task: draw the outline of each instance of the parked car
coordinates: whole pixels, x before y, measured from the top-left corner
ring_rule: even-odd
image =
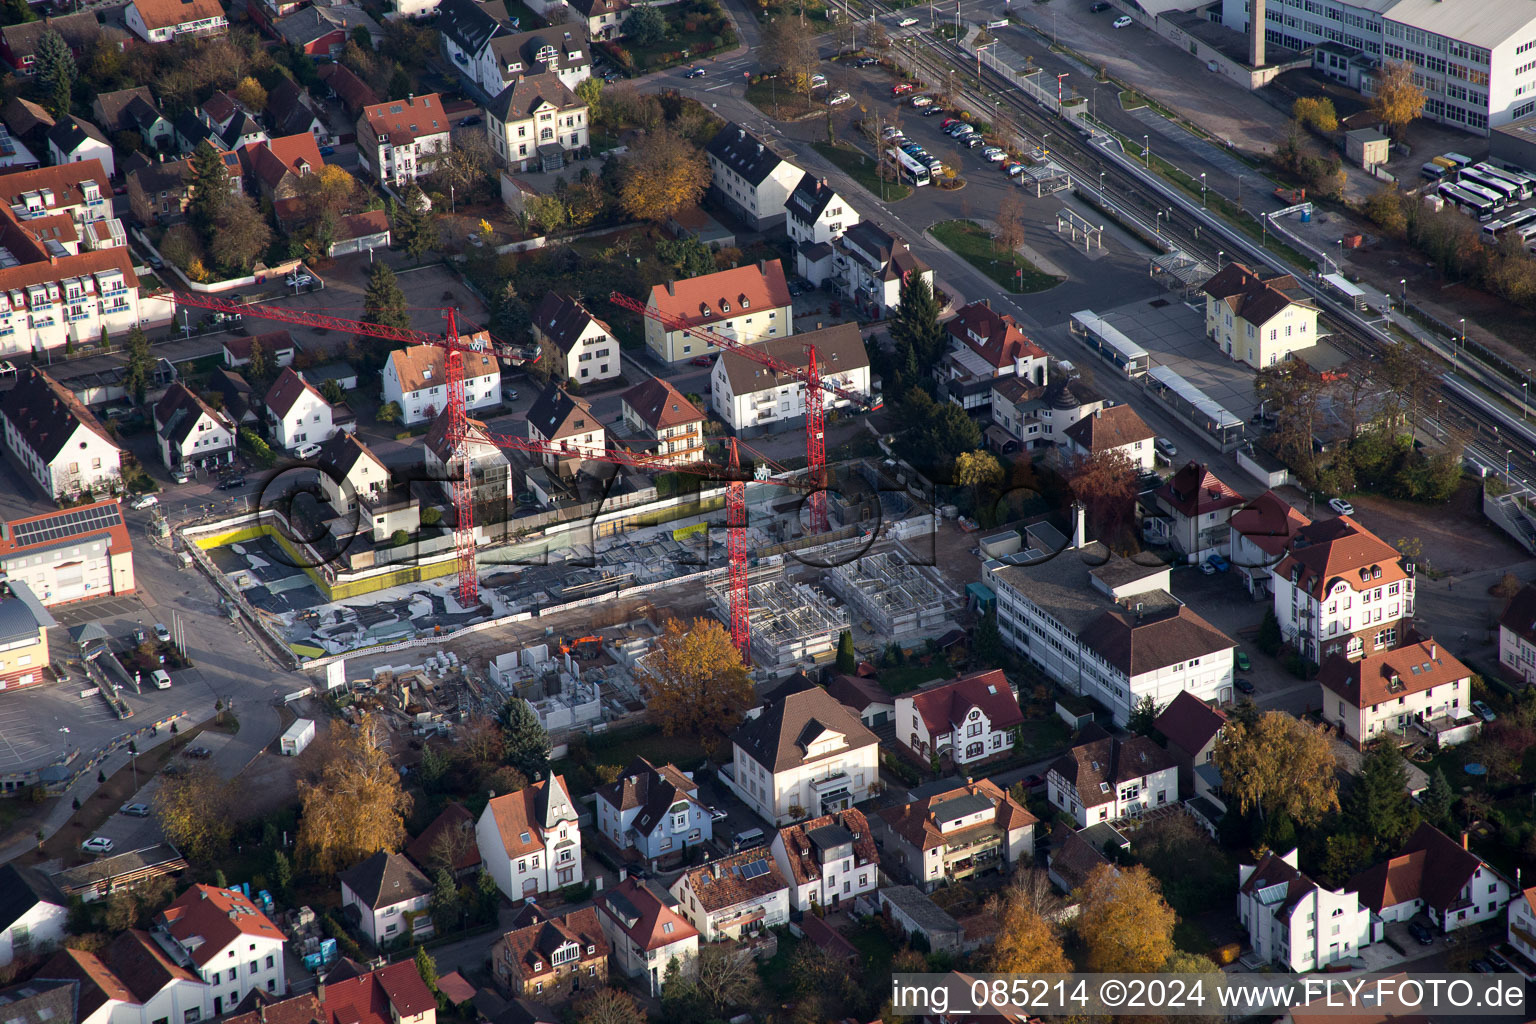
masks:
[[[824,74],[816,73],[811,76],[810,81],[810,89],[816,89],[826,87],[828,83]]]
[[[830,105],[838,105],[851,101],[851,95],[845,91],[840,91],[827,100]]]
[[[171,478],[174,483],[179,484],[187,484],[191,479],[191,474],[189,469],[179,467],[171,471]]]
[[[165,670],[161,669],[153,671],[151,679],[155,688],[160,689],[168,689],[172,687],[172,683],[171,678]]]
[[[158,498],[152,494],[145,494],[135,499],[130,503],[130,508],[134,510],[142,510],[150,508],[158,504]]]
[[[1483,959],[1477,959],[1471,965],[1472,969],[1478,973],[1495,973],[1493,966]]]
[[[145,818],[150,815],[150,806],[144,803],[131,803],[123,806],[119,812],[125,815],[134,817]]]
[[[219,483],[218,488],[224,491],[237,489],[246,485],[246,477],[242,474],[233,474],[223,478]]]
[[[1473,709],[1482,719],[1486,723],[1490,723],[1496,720],[1498,716],[1486,703],[1480,700],[1475,700],[1470,704]]]
[[[684,77],[687,79],[693,79],[705,77],[706,72],[705,69],[696,67],[689,70]]]
[[[519,393],[515,387],[509,386],[503,386],[503,399],[506,401],[515,401],[519,398]]]
[[[910,82],[900,82],[892,86],[892,95],[903,95],[915,91],[916,85]]]
[[[898,26],[904,28],[911,27],[918,24],[918,20],[916,17],[908,16],[898,20]]]
[[[99,854],[110,853],[114,847],[113,840],[103,837],[93,837],[81,843],[81,850],[87,853]]]
[[[1111,4],[1104,0],[1100,0],[1092,4],[1089,8],[1090,13],[1100,13],[1110,9]]]
[[[1513,970],[1512,964],[1495,950],[1491,950],[1485,955],[1484,959],[1495,968],[1497,972],[1508,972]]]
[[[1047,784],[1044,777],[1038,774],[1030,774],[1021,781],[1026,790],[1035,790],[1043,787]]]
[[[294,452],[296,458],[301,459],[309,459],[317,457],[320,453],[322,449],[320,443],[309,442],[299,446]]]
[[[918,108],[928,107],[933,105],[934,101],[932,97],[927,95],[914,95],[910,101],[912,107]]]
[[[184,755],[190,758],[200,760],[205,760],[210,758],[212,753],[209,749],[203,746],[198,746],[186,750]]]
[[[1011,178],[1022,176],[1026,169],[1024,165],[1017,163],[1009,163],[1003,167],[1004,173]]]
[[[18,373],[17,368],[14,363],[8,360],[0,361],[0,379],[6,379],[16,377]]]
[[[869,56],[862,56],[855,59],[851,62],[852,66],[859,68],[869,67],[879,63],[877,58]]]
[[[1205,575],[1214,575],[1217,571],[1214,565],[1208,562],[1202,562],[1199,566],[1201,572]]]
[[[1409,931],[1413,938],[1421,945],[1431,945],[1434,940],[1433,934],[1425,925],[1418,921],[1411,921],[1409,924]]]
[[[1353,515],[1355,511],[1351,503],[1341,498],[1333,498],[1328,501],[1329,508],[1339,515]]]
[[[902,131],[898,128],[894,126],[887,126],[881,130],[881,136],[883,140],[890,141],[900,137],[904,137]]]
[[[727,812],[711,807],[709,809],[712,822],[717,822],[726,820],[728,816]]]
[[[985,141],[980,135],[974,134],[969,134],[959,139],[959,144],[964,146],[968,149],[974,149],[985,145]]]
[[[1251,670],[1251,662],[1246,652],[1240,650],[1236,652],[1235,658],[1238,668],[1243,671],[1247,671]]]
[[[1213,553],[1207,558],[1206,563],[1210,565],[1219,572],[1225,572],[1229,570],[1231,564],[1223,556],[1218,553]]]
[[[695,366],[707,367],[712,366],[713,361],[711,357],[707,356],[698,356],[691,359],[691,364]]]
[[[285,279],[285,285],[288,287],[308,287],[314,283],[314,279],[310,274],[301,272],[288,275]]]
[[[947,117],[940,125],[941,130],[946,130],[958,123],[962,123],[960,119],[956,117]]]
[[[961,138],[973,135],[977,135],[976,129],[969,124],[965,123],[961,123],[951,129],[949,133],[952,137]]]
[[[922,109],[919,116],[924,117],[928,117],[940,115],[946,113],[945,108],[935,105]]]
[[[462,119],[458,123],[458,127],[470,127],[482,124],[482,118],[478,115],[472,115]]]
[[[1255,688],[1253,684],[1245,678],[1235,678],[1234,684],[1238,690],[1246,694],[1251,694],[1255,692]]]
[[[1113,28],[1120,29],[1131,26],[1133,22],[1129,16],[1121,16],[1114,20],[1112,24]]]
[[[162,642],[168,642],[172,639],[170,632],[164,624],[156,623],[153,627],[153,631],[156,639]]]
[[[322,146],[319,150],[320,155],[324,157],[334,156],[336,151],[334,146]]]
[[[993,146],[988,146],[982,150],[982,157],[989,162],[1004,162],[1007,158],[1007,154],[1003,149]]]
[[[1154,446],[1158,454],[1171,461],[1178,453],[1178,449],[1172,442],[1165,438],[1161,437],[1154,438]]]

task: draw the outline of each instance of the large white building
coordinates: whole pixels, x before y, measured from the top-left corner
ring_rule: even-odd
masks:
[[[808,911],[815,907],[834,908],[842,902],[873,891],[879,886],[880,858],[869,822],[860,810],[848,809],[781,828],[770,847],[775,862],[790,887],[790,902],[794,911]]]
[[[1131,736],[1124,739],[1112,737],[1096,725],[1084,729],[1077,744],[1051,764],[1046,776],[1049,803],[1072,816],[1080,828],[1124,818],[1137,817],[1150,810],[1177,805],[1179,801],[1178,766],[1175,757],[1148,737]]]
[[[773,429],[787,420],[798,428],[806,413],[806,386],[799,378],[767,366],[737,351],[725,350],[715,362],[711,375],[711,406],[733,432],[749,434]],[[814,346],[819,376],[825,384],[843,389],[867,401],[871,395],[870,363],[857,322],[850,322],[803,334],[767,341],[753,347],[776,361],[803,371],[809,365],[809,348]],[[856,407],[855,401],[829,390],[820,391],[825,409]]]
[[[414,182],[434,169],[438,156],[448,150],[451,126],[438,95],[434,93],[370,105],[364,108],[357,122],[357,148],[360,165],[382,183],[400,187]]]
[[[1311,348],[1318,342],[1317,309],[1311,305],[1293,277],[1285,275],[1265,280],[1244,265],[1232,262],[1219,270],[1203,287],[1206,298],[1206,334],[1230,359],[1245,363],[1256,369],[1273,366],[1290,358],[1293,353]]]
[[[34,868],[12,863],[0,866],[0,892],[5,894],[0,903],[0,967],[7,967],[18,957],[25,958],[45,953],[64,938],[69,910],[68,901]]]
[[[706,148],[706,155],[712,174],[712,187],[725,203],[750,229],[759,231],[784,221],[786,200],[802,179],[803,171],[779,156],[761,140],[737,124],[728,123],[718,131]]]
[[[1059,555],[1026,565],[990,560],[984,565],[983,578],[996,594],[998,623],[1004,642],[1072,692],[1092,697],[1111,710],[1117,725],[1126,726],[1132,710],[1147,696],[1161,710],[1182,690],[1206,701],[1231,701],[1234,641],[1171,595],[1171,570],[1167,564],[1122,558],[1098,542],[1084,542],[1080,524],[1076,536]]]
[[[1466,3],[1446,3],[1436,0],[1268,0],[1265,4],[1265,40],[1297,50],[1314,49],[1314,65],[1322,72],[1371,96],[1378,65],[1385,61],[1405,61],[1414,66],[1414,79],[1426,93],[1425,118],[1484,134],[1491,125],[1501,125],[1536,111],[1536,64],[1530,58],[1536,38],[1536,10],[1525,4],[1506,0],[1472,0]],[[1249,0],[1221,0],[1220,23],[1243,33],[1248,29]]]
[[[1409,837],[1399,854],[1362,871],[1349,881],[1347,888],[1358,893],[1361,902],[1373,912],[1373,923],[1406,922],[1422,911],[1441,931],[1448,933],[1500,916],[1514,892],[1508,879],[1468,849],[1468,833],[1462,832],[1460,844],[1426,822]]]
[[[287,991],[283,933],[244,894],[199,883],[181,894],[159,914],[151,934],[165,954],[208,985],[204,1014],[221,1015],[236,1007],[252,990],[282,997]]]
[[[947,789],[942,780],[909,795],[909,801],[877,809],[874,825],[880,832],[886,866],[899,870],[924,892],[996,870],[1005,871],[1015,868],[1034,854],[1034,829],[1039,820],[1004,790],[986,778]]]
[[[446,407],[447,395],[446,362],[444,349],[434,345],[418,345],[392,351],[382,373],[384,401],[398,403],[404,424],[415,424],[432,420]],[[495,356],[488,352],[471,352],[463,353],[465,398],[465,409],[471,411],[497,405],[501,402],[499,365]]]
[[[786,200],[786,229],[791,241],[800,244],[831,243],[861,219],[859,213],[830,186],[826,180],[805,172]]]
[[[111,498],[0,524],[0,572],[10,579],[24,583],[36,599],[49,606],[100,596],[129,594],[135,590],[132,543],[118,498]]]
[[[507,899],[517,901],[583,881],[582,842],[575,809],[562,776],[554,775],[519,791],[491,798],[476,824],[476,841],[484,868]]]
[[[1348,889],[1329,891],[1298,870],[1296,849],[1286,854],[1266,853],[1256,865],[1239,865],[1238,917],[1241,924],[1247,928],[1250,946],[1261,959],[1296,974],[1325,968],[1328,964],[1357,956],[1360,949],[1372,941],[1373,930],[1369,908],[1362,907],[1357,893]]]
[[[566,153],[587,147],[589,140],[589,112],[586,104],[578,98],[559,76],[552,73],[527,76],[519,73],[486,105],[486,129],[494,151],[513,169],[519,171],[554,171],[563,167]]]
[[[561,359],[561,371],[566,378],[582,383],[608,379],[622,375],[619,344],[607,323],[593,315],[577,298],[555,292],[547,292],[531,314],[531,329],[536,343],[550,346]]]
[[[50,498],[73,498],[86,492],[113,493],[122,485],[121,451],[99,420],[67,389],[42,370],[32,365],[22,372],[14,387],[0,399],[0,414],[8,450],[37,486]]]
[[[842,810],[867,799],[878,782],[879,742],[873,733],[863,725],[858,716],[819,687],[773,696],[732,733],[732,762],[721,772],[721,778],[753,811],[775,825],[810,816],[818,816]]]
[[[1335,653],[1350,658],[1391,649],[1403,641],[1414,612],[1414,563],[1347,515],[1315,522],[1297,531],[1289,554],[1270,570],[1273,608],[1285,639],[1296,644],[1303,656],[1319,664]]]

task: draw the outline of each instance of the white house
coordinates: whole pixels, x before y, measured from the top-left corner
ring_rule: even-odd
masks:
[[[156,1024],[160,1021],[208,1019],[214,1012],[214,999],[227,1000],[227,995],[215,997],[216,986],[203,978],[189,958],[176,958],[148,932],[132,929],[118,934],[99,954],[65,949],[46,962],[38,973],[38,979],[59,979],[78,982],[78,1024]]]
[[[1270,851],[1255,865],[1239,865],[1238,917],[1241,924],[1246,927],[1251,948],[1262,960],[1296,974],[1321,969],[1334,962],[1357,957],[1361,948],[1371,943],[1373,934],[1370,910],[1360,905],[1359,896],[1353,890],[1326,890],[1297,869],[1297,852],[1294,848],[1284,856]]]
[[[315,460],[320,470],[319,481],[327,502],[339,513],[356,511],[359,499],[369,501],[378,500],[389,488],[390,472],[378,456],[355,434],[339,431],[323,444]]]
[[[963,306],[945,325],[950,347],[934,372],[943,395],[969,411],[984,411],[990,404],[992,392],[999,379],[1013,377],[1029,385],[1043,387],[1047,381],[1048,359],[1046,352],[1029,338],[1011,315],[998,313],[990,307],[990,300],[982,299]]]
[[[1182,553],[1192,562],[1201,561],[1213,553],[1227,555],[1230,539],[1227,522],[1244,501],[1242,495],[1211,472],[1205,464],[1191,460],[1157,489],[1154,496],[1156,514],[1145,517],[1143,527],[1145,535],[1154,543],[1167,545]]]
[[[158,946],[180,966],[189,970],[209,986],[212,1015],[222,1015],[255,990],[280,996],[287,992],[284,952],[285,936],[247,897],[235,891],[198,884],[184,892],[159,914],[151,933]]]
[[[548,292],[533,311],[531,328],[536,343],[550,348],[560,358],[561,370],[566,378],[583,383],[621,376],[619,344],[607,324],[591,314],[578,299],[554,292]]]
[[[0,174],[0,201],[11,208],[19,220],[67,213],[78,228],[92,222],[110,219],[112,215],[112,192],[106,167],[100,160],[79,162]]]
[[[1536,587],[1527,585],[1511,599],[1499,619],[1499,662],[1506,670],[1520,676],[1528,684],[1536,680]]]
[[[967,766],[1011,753],[1015,742],[1013,730],[1025,720],[1014,689],[1000,669],[981,671],[940,683],[916,693],[896,697],[897,738],[914,757],[926,764],[932,757],[948,758],[955,767]]]
[[[1318,674],[1323,717],[1358,747],[1387,734],[1406,739],[1417,726],[1435,734],[1443,747],[1475,737],[1482,722],[1472,711],[1471,671],[1432,638],[1424,638],[1397,648],[1365,654],[1353,660],[1335,654],[1325,661]]]
[[[790,911],[789,888],[767,849],[759,847],[740,852],[685,871],[670,887],[669,891],[678,902],[677,911],[691,923],[703,941],[738,940],[787,923]]]
[[[1007,872],[1034,854],[1034,827],[1039,820],[998,786],[985,778],[947,789],[938,783],[907,803],[883,807],[876,812],[876,827],[880,829],[887,868],[900,870],[925,892],[931,892],[942,884],[959,881],[996,870]]]
[[[646,307],[661,317],[665,325],[648,311],[644,321],[645,343],[656,357],[667,363],[710,356],[719,350],[709,340],[685,333],[679,327],[721,335],[738,343],[752,344],[793,334],[792,301],[780,260],[769,260],[653,286]]]
[[[370,105],[364,108],[357,122],[357,147],[360,165],[378,180],[398,187],[410,184],[434,169],[439,155],[448,151],[451,125],[438,95],[434,93]]]
[[[404,424],[416,424],[432,420],[446,407],[447,389],[445,351],[436,345],[417,345],[392,351],[382,373],[384,401],[398,403]],[[501,402],[499,364],[491,352],[463,352],[465,407],[469,411],[496,406]]]
[[[482,45],[468,73],[487,96],[495,96],[521,76],[531,78],[546,74],[552,75],[568,90],[573,90],[591,74],[591,55],[588,40],[576,26],[567,24],[515,33],[504,28]]]
[[[801,378],[765,365],[737,351],[725,350],[717,359],[710,376],[710,405],[732,431],[744,436],[770,431],[787,421],[799,429],[806,412],[806,386]],[[841,389],[847,395],[824,389],[820,393],[825,409],[861,408],[871,398],[872,390],[869,361],[858,323],[848,322],[806,333],[761,342],[752,348],[780,363],[802,371],[808,368],[811,348],[815,351],[818,372],[824,385]]]
[[[756,813],[776,825],[808,816],[822,816],[866,800],[878,781],[878,739],[853,713],[819,687],[773,697],[732,733],[732,762],[721,774],[722,780]]]
[[[1072,540],[1053,538],[1029,549],[1043,556],[1030,564],[1007,564],[994,558],[983,564],[983,581],[996,593],[998,624],[1004,643],[1072,692],[1089,695],[1112,710],[1116,725],[1125,727],[1134,708],[1149,696],[1159,710],[1184,690],[1205,701],[1224,702],[1232,700],[1234,642],[1171,594],[1171,567],[1147,557],[1121,558],[1099,542],[1085,542],[1081,513]],[[1060,548],[1056,557],[1042,557]]]
[[[576,812],[562,776],[555,775],[516,792],[492,798],[476,823],[476,840],[484,867],[507,899],[515,901],[583,881],[581,838]]]
[[[1146,736],[1130,736],[1123,740],[1110,736],[1096,725],[1085,728],[1079,738],[1088,738],[1054,761],[1047,772],[1048,799],[1052,805],[1071,815],[1081,827],[1140,815],[1147,811],[1179,803],[1178,764],[1174,757]]]
[[[790,906],[797,911],[809,911],[815,906],[834,908],[843,902],[873,891],[879,886],[879,854],[870,825],[864,814],[856,809],[847,809],[779,829],[770,847],[775,863],[790,886]]]
[[[803,171],[778,155],[760,139],[736,123],[726,123],[707,144],[705,152],[712,174],[712,187],[728,208],[751,229],[760,231],[784,221],[786,200],[802,178]]]
[[[46,953],[64,938],[69,910],[68,903],[37,870],[11,863],[0,867],[0,934],[0,967],[5,967],[19,957],[26,958]]]
[[[194,467],[210,469],[233,462],[236,445],[236,427],[227,415],[210,407],[201,397],[181,383],[175,382],[153,409],[154,424],[163,464],[171,470]]]
[[[1256,597],[1268,593],[1271,579],[1270,569],[1285,556],[1299,530],[1311,524],[1311,520],[1271,489],[1256,497],[1232,513],[1228,521],[1229,536],[1227,556],[1234,570],[1241,576],[1248,591]]]
[[[528,435],[530,440],[546,443],[559,450],[542,452],[541,459],[544,466],[562,476],[577,472],[583,459],[606,451],[606,432],[599,419],[585,399],[570,393],[552,382],[529,409],[527,416]]]
[[[828,244],[841,236],[845,230],[860,221],[859,213],[831,187],[826,180],[805,172],[785,201],[786,230],[792,243],[808,245],[818,243]]]
[[[670,965],[675,961],[681,969],[698,953],[699,933],[684,917],[636,879],[628,878],[598,895],[596,903],[600,926],[609,945],[614,964],[624,976],[632,978],[644,977],[647,991],[653,997],[660,995]]]
[[[1360,901],[1382,922],[1404,922],[1423,911],[1437,928],[1447,933],[1499,916],[1512,897],[1513,889],[1508,879],[1468,849],[1466,832],[1459,843],[1425,822],[1409,838],[1399,854],[1362,871],[1349,881],[1347,888],[1359,893]]]
[[[563,3],[558,0],[542,0],[543,9],[564,6],[568,12],[585,23],[588,36],[595,40],[610,40],[622,35],[624,23],[627,19],[632,6],[629,0],[567,0]],[[541,0],[534,0],[532,7],[538,11],[541,6]]]
[[[557,171],[564,165],[567,153],[587,147],[589,140],[589,110],[564,82],[563,76],[551,73],[526,75],[518,73],[487,103],[485,127],[493,149],[508,166],[517,171]]]
[[[300,373],[289,366],[283,370],[269,390],[265,399],[268,423],[277,446],[290,451],[310,443],[324,443],[338,431],[355,429],[355,422],[349,414],[339,414],[314,386],[308,383]]]
[[[1508,943],[1529,960],[1536,961],[1536,885],[1526,889],[1513,898],[1508,905],[1506,935]]]
[[[596,794],[597,822],[600,832],[622,851],[633,849],[643,860],[678,859],[689,847],[708,844],[712,837],[712,818],[709,810],[698,798],[698,786],[690,776],[671,764],[656,767],[643,758],[636,758],[616,781],[598,789]]]
[[[149,43],[167,42],[188,35],[211,35],[224,33],[228,28],[228,20],[223,6],[216,0],[132,0],[124,10],[124,22],[130,31]]]
[[[86,492],[115,492],[121,485],[121,450],[95,416],[67,389],[38,367],[30,366],[22,370],[14,387],[0,399],[0,419],[4,424],[5,442],[13,457],[48,497],[74,497]]]
[[[114,151],[111,144],[101,130],[91,123],[72,116],[65,116],[57,121],[47,134],[49,158],[55,164],[67,164],[97,160],[110,177],[115,171]]]
[[[1414,562],[1348,516],[1319,520],[1297,531],[1288,555],[1270,570],[1273,608],[1285,639],[1295,643],[1304,657],[1319,664],[1335,653],[1351,658],[1394,648],[1403,640],[1414,613]]]
[[[989,400],[991,424],[983,434],[991,448],[1006,453],[1016,450],[1036,450],[1061,443],[1066,428],[1107,405],[1105,398],[1080,378],[1061,376],[1042,386],[1015,375],[993,378]]]
[[[355,913],[358,926],[377,949],[397,940],[419,941],[433,934],[433,923],[429,908],[434,889],[432,883],[403,854],[381,851],[337,875],[341,888],[343,912],[350,916]]]
[[[1203,287],[1206,298],[1206,334],[1230,359],[1243,362],[1256,369],[1272,366],[1290,358],[1293,353],[1314,347],[1318,340],[1317,325],[1318,311],[1307,301],[1304,293],[1293,277],[1285,275],[1266,280],[1244,265],[1233,262],[1220,269]]]
[[[875,318],[884,319],[900,305],[901,282],[910,277],[920,277],[933,287],[933,271],[911,251],[907,243],[870,221],[862,221],[845,230],[833,247],[835,252],[831,257],[833,272],[831,276],[842,292],[852,300],[860,310]]]
[[[706,417],[670,383],[655,377],[647,378],[621,394],[621,413],[625,423],[632,432],[655,442],[654,450],[657,455],[672,456],[680,461],[703,457]]]
[[[1110,452],[1119,452],[1131,466],[1143,472],[1152,470],[1155,463],[1154,433],[1131,406],[1123,404],[1100,409],[1078,420],[1065,430],[1063,451],[1069,455],[1084,459]]]

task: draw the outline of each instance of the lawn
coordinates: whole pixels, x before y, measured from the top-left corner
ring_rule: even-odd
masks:
[[[924,684],[933,680],[951,678],[953,671],[947,659],[942,657],[933,657],[924,665],[918,658],[910,658],[906,664],[892,668],[881,668],[879,672],[880,685],[893,695],[899,695],[916,689]]]
[[[1032,262],[1016,252],[999,253],[991,234],[975,222],[967,220],[952,220],[933,225],[930,231],[940,242],[984,273],[1006,290],[1018,294],[1044,291],[1058,284],[1062,279],[1039,270]]]
[[[888,203],[907,198],[911,193],[911,188],[903,183],[879,179],[875,160],[854,147],[842,144],[814,143],[814,147],[817,152],[840,168],[873,195],[880,196]]]
[[[768,116],[781,119],[795,119],[824,108],[776,77],[766,77],[748,85],[745,98]]]
[[[586,756],[579,762],[568,756],[551,764],[551,773],[565,775],[574,795],[585,795],[594,788],[589,782],[592,772],[580,770],[602,764],[626,766],[636,757],[644,757],[656,765],[671,763],[691,771],[705,762],[704,750],[696,738],[684,735],[666,736],[655,726],[642,725],[606,733],[587,735],[586,740]]]

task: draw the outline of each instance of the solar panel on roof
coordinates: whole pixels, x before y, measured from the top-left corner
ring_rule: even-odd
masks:
[[[757,860],[741,866],[740,874],[743,879],[751,879],[764,875],[768,872],[768,868],[766,860]]]
[[[98,531],[122,524],[120,508],[116,503],[92,508],[73,510],[38,520],[15,524],[12,531],[16,544],[22,547],[51,542]]]

